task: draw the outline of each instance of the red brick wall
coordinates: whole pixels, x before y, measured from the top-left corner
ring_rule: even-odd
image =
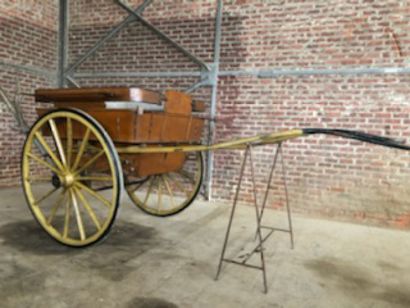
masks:
[[[21,91],[25,93],[33,93],[35,88],[49,86],[53,83],[50,78],[13,67],[13,64],[48,71],[56,71],[56,40],[57,0],[43,1],[22,0],[18,1],[5,0],[0,2],[0,61],[4,65],[0,65],[0,85],[8,92],[9,96],[13,96],[17,80],[20,84]],[[20,181],[20,158],[24,136],[16,131],[14,119],[4,106],[0,104],[0,186],[18,185]],[[30,123],[36,118],[33,99],[27,96],[23,101],[23,112]]]
[[[408,66],[410,54],[410,2],[395,0],[371,1],[366,0],[348,1],[336,0],[324,1],[275,0],[269,1],[233,0],[224,2],[221,62],[221,70],[277,68],[342,68],[362,66]],[[354,129],[400,138],[410,143],[409,121],[410,97],[409,75],[378,75],[344,76],[325,76],[283,77],[275,79],[259,79],[255,77],[222,77],[219,82],[218,103],[218,116],[228,118],[217,123],[217,139],[221,140],[298,127],[334,127]],[[295,211],[340,219],[410,228],[410,213],[408,181],[410,177],[410,160],[407,153],[332,137],[311,136],[287,142],[284,148],[289,180],[291,203]],[[192,70],[196,67],[185,57],[139,24],[135,22],[80,67],[79,72]],[[151,22],[206,61],[212,61],[215,1],[166,1],[156,1],[143,13]],[[126,14],[109,0],[93,1],[77,0],[71,2],[70,62],[72,62]],[[225,200],[231,199],[239,166],[240,152],[216,152],[213,185],[213,198]],[[82,85],[107,84],[134,84],[162,90],[170,87],[185,89],[195,78],[172,79],[148,78],[78,79]],[[271,159],[268,148],[255,152],[258,189],[262,188]],[[278,188],[269,203],[271,207],[283,208],[282,191]],[[250,178],[246,176],[242,199],[250,201]],[[209,100],[209,90],[199,90],[197,94]],[[126,1],[135,5],[143,1]]]

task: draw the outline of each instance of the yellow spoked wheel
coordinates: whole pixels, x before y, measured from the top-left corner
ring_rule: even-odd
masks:
[[[186,153],[184,165],[178,171],[155,175],[143,178],[136,178],[128,177],[128,182],[126,185],[127,192],[134,204],[146,213],[156,216],[169,216],[180,212],[189,206],[193,202],[200,190],[203,173],[203,161],[201,152]]]
[[[82,111],[71,109],[63,110],[59,109],[45,114],[33,125],[27,137],[22,154],[22,179],[24,191],[29,207],[37,221],[50,236],[61,243],[70,246],[82,247],[95,243],[105,237],[114,222],[119,204],[121,190],[123,183],[122,171],[119,159],[111,139],[98,122]]]

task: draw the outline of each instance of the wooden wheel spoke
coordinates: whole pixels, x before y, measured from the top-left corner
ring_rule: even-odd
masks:
[[[146,206],[146,204],[151,194],[152,189],[153,185],[153,181],[154,179],[152,176],[149,180],[149,185],[147,193],[143,202],[143,206]]]
[[[100,157],[105,153],[104,150],[100,150],[97,154],[90,159],[83,165],[77,170],[74,169],[76,174],[79,174],[86,169],[91,165]]]
[[[67,165],[69,169],[71,165],[73,146],[73,139],[72,122],[71,118],[68,117],[67,120],[67,130],[66,134],[67,138],[67,146],[66,144],[67,152]]]
[[[35,201],[34,202],[35,205],[39,206],[40,203],[49,197],[60,188],[56,187],[54,188],[49,191],[44,195],[42,197]]]
[[[78,228],[80,235],[81,240],[85,240],[86,236],[82,219],[80,211],[78,206],[77,199],[73,190],[71,189],[70,188],[69,192],[71,199],[72,204],[74,209],[76,219]]]
[[[67,163],[66,158],[63,147],[61,139],[56,125],[54,120],[52,119],[51,118],[48,122],[50,126],[52,133],[57,149],[59,153],[60,159],[64,167],[65,166],[67,169]]]
[[[64,167],[51,149],[40,132],[41,131],[36,131],[35,134],[36,139],[37,139],[46,151],[54,163],[60,170],[64,170]]]
[[[191,197],[190,196],[190,192],[184,187],[183,186],[179,180],[174,176],[171,177],[170,173],[169,175],[167,175],[169,179],[172,179],[175,184],[178,188],[179,189],[186,194],[187,198]]]
[[[63,202],[66,196],[66,192],[64,189],[60,195],[59,199],[57,201],[54,205],[51,210],[50,216],[48,217],[47,222],[50,226],[54,218],[57,212],[57,211]]]
[[[76,158],[72,167],[72,168],[74,171],[77,167],[81,159],[87,144],[89,139],[90,134],[90,130],[88,127],[84,135],[84,137],[82,140],[79,150],[76,156]]]
[[[45,161],[36,155],[32,153],[27,153],[27,156],[35,160],[39,163],[56,173],[56,174],[61,175],[61,171],[56,168],[49,163]]]
[[[51,176],[47,177],[35,176],[30,176],[25,178],[25,181],[27,181],[31,183],[42,182],[50,182],[51,180]]]
[[[112,177],[104,176],[80,176],[76,177],[76,179],[82,181],[111,181],[113,180]]]
[[[157,208],[158,212],[160,212],[162,207],[162,187],[161,180],[158,179],[158,195]]]
[[[139,189],[140,188],[146,183],[146,181],[142,181],[144,182],[129,184],[131,185],[127,185],[127,189],[129,193],[133,193]],[[136,187],[132,188],[133,185],[137,185]]]
[[[88,151],[92,153],[93,152],[97,152],[101,150],[102,148],[99,146],[91,143],[90,142],[87,146]]]
[[[163,217],[175,214],[189,206],[199,192],[203,171],[202,153],[195,153],[192,155],[187,155],[183,164],[180,170],[166,172],[156,175],[148,176],[149,182],[149,186],[145,186],[146,180],[141,184],[134,186],[130,185],[127,190],[129,196],[135,205],[145,212],[152,215]],[[154,202],[148,202],[151,194],[152,185],[155,186],[154,190],[156,194]],[[157,180],[152,183],[152,179]]]
[[[179,170],[178,172],[177,170],[177,173],[186,178],[194,184],[195,184],[195,176],[194,176],[190,173],[187,171],[183,170]]]
[[[77,195],[83,205],[87,211],[91,219],[99,231],[101,229],[101,225],[97,217],[97,216],[87,200],[80,190],[76,188],[74,188],[74,191]]]
[[[175,205],[173,193],[168,181],[164,175],[162,178],[162,179],[168,192],[170,196],[172,207],[175,207]]]
[[[63,238],[67,238],[69,233],[69,228],[71,212],[71,200],[69,196],[66,204],[65,213],[64,225],[63,234]]]
[[[109,208],[111,208],[111,203],[104,197],[100,194],[80,182],[76,182],[75,185],[79,186],[77,187],[83,189],[89,193],[91,195],[102,202],[105,205]]]

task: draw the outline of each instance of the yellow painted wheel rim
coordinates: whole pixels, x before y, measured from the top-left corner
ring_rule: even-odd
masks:
[[[166,216],[173,215],[180,212],[186,208],[192,203],[199,192],[202,180],[203,172],[203,162],[201,152],[192,152],[187,154],[184,165],[179,171],[155,175],[140,179],[136,179],[128,178],[128,182],[133,183],[126,186],[127,193],[135,205],[146,213],[156,216]]]
[[[115,218],[119,202],[122,176],[117,155],[110,139],[102,127],[92,118],[81,111],[73,110],[60,110],[48,113],[43,116],[32,126],[25,143],[22,156],[22,180],[24,190],[29,207],[38,222],[47,233],[61,243],[71,246],[86,246],[96,242],[105,236],[109,230]],[[98,162],[104,165],[104,170],[97,170],[94,165]],[[102,192],[98,189],[101,185],[110,187],[108,191]],[[39,143],[43,149],[43,153],[38,150]]]

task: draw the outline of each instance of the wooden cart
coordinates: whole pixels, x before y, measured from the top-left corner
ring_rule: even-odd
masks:
[[[167,91],[164,96],[156,92],[137,88],[116,87],[112,88],[52,89],[40,89],[35,92],[36,101],[50,103],[50,107],[37,109],[39,118],[30,129],[24,146],[22,158],[22,175],[24,191],[31,211],[44,230],[56,240],[70,246],[85,246],[99,241],[108,233],[117,213],[123,186],[135,205],[147,213],[158,216],[165,216],[175,214],[183,210],[194,200],[200,189],[203,172],[203,159],[200,151],[187,153],[178,151],[171,153],[140,153],[130,150],[131,145],[140,148],[158,148],[166,146],[195,145],[200,144],[204,120],[192,113],[205,110],[203,103],[193,101],[189,95],[175,91]],[[122,152],[118,149],[129,149]]]

